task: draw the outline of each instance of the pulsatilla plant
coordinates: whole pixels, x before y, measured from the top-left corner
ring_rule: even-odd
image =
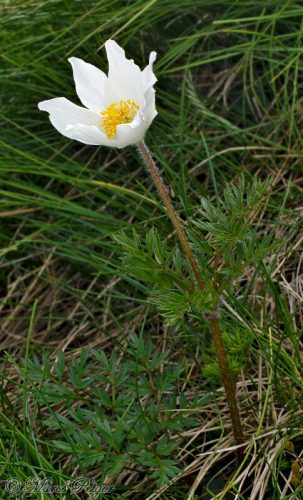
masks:
[[[226,395],[238,457],[241,460],[244,441],[239,409],[236,397],[236,382],[220,326],[219,308],[221,296],[243,272],[244,267],[260,258],[268,249],[268,242],[264,237],[260,243],[252,223],[258,205],[268,190],[269,182],[262,183],[256,179],[251,185],[246,185],[242,176],[238,183],[227,187],[221,200],[217,199],[213,202],[203,197],[197,218],[189,219],[186,230],[174,208],[167,188],[144,140],[145,134],[156,115],[153,64],[156,57],[155,51],[151,53],[148,66],[142,71],[133,61],[126,58],[123,49],[110,39],[105,43],[109,64],[108,77],[100,70],[78,58],[71,58],[77,94],[85,108],[80,107],[61,97],[39,103],[39,109],[49,112],[50,121],[59,132],[67,137],[87,144],[121,148],[134,144],[152,179],[179,241],[179,245],[169,248],[153,227],[142,242],[135,230],[130,236],[122,232],[114,237],[124,249],[124,271],[149,284],[151,299],[169,324],[181,326],[185,314],[198,313],[207,319]]]
[[[248,265],[257,264],[273,247],[270,235],[259,237],[253,223],[254,217],[258,211],[270,185],[270,180],[263,182],[255,179],[251,184],[247,184],[242,175],[237,183],[227,186],[221,199],[217,199],[213,202],[203,197],[195,217],[188,220],[186,235],[187,241],[196,261],[203,283],[197,281],[189,260],[185,259],[178,246],[168,246],[167,241],[161,239],[157,230],[153,228],[147,233],[145,239],[141,239],[134,229],[131,234],[121,232],[113,237],[124,249],[123,265],[124,273],[144,282],[150,286],[150,300],[159,310],[167,324],[181,329],[190,317],[204,316],[208,321],[213,337],[213,342],[222,380],[225,387],[232,420],[235,443],[241,445],[244,441],[242,428],[236,398],[236,375],[242,367],[242,359],[251,342],[251,337],[247,331],[243,337],[240,332],[235,332],[236,338],[230,339],[220,327],[220,301],[222,296],[233,291]],[[216,376],[216,364],[209,358],[203,360],[206,364],[205,374],[211,379]],[[240,446],[238,452],[240,459],[242,454]]]

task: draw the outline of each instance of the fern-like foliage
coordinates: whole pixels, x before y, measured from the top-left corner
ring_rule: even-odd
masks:
[[[187,235],[201,270],[205,284],[203,291],[199,288],[189,266],[178,245],[162,239],[154,227],[142,239],[134,229],[131,235],[121,232],[114,236],[115,241],[123,248],[123,270],[124,274],[146,284],[152,303],[157,307],[167,324],[177,326],[181,324],[185,315],[194,312],[211,313],[216,309],[220,294],[226,289],[231,288],[235,279],[241,275],[245,266],[262,259],[273,246],[270,235],[259,235],[254,225],[254,218],[267,194],[271,181],[262,182],[255,178],[250,184],[245,182],[244,176],[240,176],[238,182],[227,186],[221,199],[211,200],[204,197],[198,210],[198,217],[190,219]]]
[[[256,178],[250,183],[246,183],[243,174],[236,183],[228,185],[224,190],[222,198],[212,201],[206,198],[202,198],[198,217],[190,222],[195,229],[191,233],[191,240],[197,249],[201,244],[201,240],[208,242],[202,246],[202,251],[206,249],[209,257],[214,256],[216,261],[215,271],[218,282],[218,288],[222,291],[232,283],[232,279],[241,275],[246,265],[255,264],[271,251],[278,244],[273,242],[271,234],[264,234],[256,228],[254,220],[264,200],[266,200],[271,182],[270,178],[264,182]]]

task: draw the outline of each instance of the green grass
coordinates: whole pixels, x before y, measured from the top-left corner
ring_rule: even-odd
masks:
[[[302,184],[302,23],[303,5],[295,0],[216,1],[196,0],[90,0],[9,1],[0,4],[1,83],[0,196],[1,246],[0,252],[1,318],[0,480],[16,477],[21,481],[44,474],[60,486],[70,479],[85,476],[115,487],[115,493],[101,493],[99,498],[215,498],[298,499],[303,492],[302,479],[293,479],[297,462],[302,469],[302,311],[301,228]],[[134,226],[141,237],[154,225],[167,241],[176,241],[156,193],[133,147],[118,151],[88,146],[62,138],[36,106],[42,100],[62,95],[77,103],[68,57],[76,56],[107,70],[103,43],[113,37],[142,68],[146,64],[150,50],[157,50],[157,116],[146,138],[167,182],[175,192],[174,204],[181,215],[194,218],[202,195],[216,200],[226,185],[243,173],[247,179],[273,177],[272,186],[264,208],[256,213],[253,224],[261,236],[270,233],[281,243],[263,262],[244,271],[234,293],[225,296],[220,310],[224,329],[253,337],[237,387],[248,448],[246,460],[240,471],[233,461],[231,429],[221,383],[212,383],[202,374],[211,341],[206,321],[190,321],[183,332],[167,326],[147,298],[148,287],[138,279],[123,276],[120,250],[111,235]],[[63,494],[36,494],[37,498],[63,498]],[[103,404],[106,416],[98,419]]]

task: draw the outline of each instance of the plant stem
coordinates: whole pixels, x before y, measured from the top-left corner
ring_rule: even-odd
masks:
[[[218,313],[216,310],[213,314],[208,316],[209,325],[211,329],[217,357],[220,367],[221,377],[223,381],[232,424],[232,428],[234,437],[234,441],[236,445],[240,445],[244,443],[242,427],[236,396],[236,381],[231,373],[221,332],[218,317]],[[243,458],[243,449],[238,447],[237,452],[238,459],[240,463]]]
[[[207,316],[207,317],[212,334],[217,357],[220,367],[221,375],[225,390],[230,414],[235,444],[239,445],[243,444],[243,435],[242,428],[238,406],[236,398],[236,385],[230,370],[223,340],[219,325],[218,317],[218,313],[216,310],[213,314]],[[178,236],[182,247],[191,266],[198,283],[201,290],[206,286],[195,257],[186,237],[180,220],[173,206],[167,189],[161,177],[158,169],[153,159],[149,150],[144,141],[137,144],[138,151],[144,162],[152,178]],[[241,460],[242,456],[242,449],[238,448],[238,459]]]
[[[156,186],[160,196],[168,212],[169,216],[176,231],[183,249],[193,270],[194,274],[201,289],[205,288],[204,281],[191,248],[187,240],[179,218],[174,209],[167,189],[159,173],[159,171],[144,141],[137,144],[138,150]]]

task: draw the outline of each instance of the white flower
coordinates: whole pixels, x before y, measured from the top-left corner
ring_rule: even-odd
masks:
[[[108,76],[94,66],[74,57],[68,59],[72,66],[76,89],[78,96],[85,108],[75,105],[64,97],[60,97],[40,102],[38,106],[40,110],[47,111],[52,124],[60,133],[69,138],[91,145],[102,145],[120,148],[142,141],[146,131],[157,114],[155,106],[155,91],[153,86],[157,80],[153,72],[153,63],[156,58],[156,52],[151,52],[149,60],[149,65],[142,71],[133,61],[126,58],[124,50],[113,40],[108,40],[105,44],[109,67]]]

